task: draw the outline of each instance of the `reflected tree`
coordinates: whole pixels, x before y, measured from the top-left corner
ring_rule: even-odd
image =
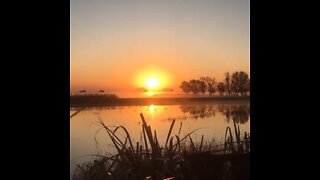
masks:
[[[227,104],[219,104],[218,106],[214,105],[182,105],[180,106],[181,112],[182,112],[187,115],[187,117],[196,119],[201,118],[206,118],[215,117],[216,113],[218,112],[222,113],[225,117],[226,122],[235,121],[235,123],[245,124],[249,119],[250,117],[250,104],[240,104],[242,105],[236,104],[231,104],[233,105]],[[176,117],[176,119],[180,119],[182,118]],[[183,118],[186,119],[186,117]]]
[[[250,105],[248,104],[244,105],[220,105],[217,107],[218,111],[225,115],[227,123],[228,121],[229,123],[231,119],[237,123],[243,124],[247,122],[249,120],[250,114]]]
[[[214,117],[216,113],[216,109],[214,105],[181,105],[180,108],[183,113],[186,114],[190,115],[191,118],[195,118],[196,119],[201,118],[205,118]]]

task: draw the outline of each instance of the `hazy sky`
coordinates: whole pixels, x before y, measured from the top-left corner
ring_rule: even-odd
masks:
[[[157,74],[166,78],[166,86],[177,90],[181,81],[206,75],[216,77],[217,80],[221,80],[227,71],[243,70],[249,73],[249,0],[71,0],[71,90],[88,89],[86,90],[104,89],[108,91],[130,91],[138,87],[137,79],[142,76]]]

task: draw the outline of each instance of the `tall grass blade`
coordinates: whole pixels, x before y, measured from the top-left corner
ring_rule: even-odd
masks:
[[[231,132],[231,128],[229,127],[227,127],[225,132],[225,136],[224,151],[226,154],[227,150],[228,144],[230,149],[231,147],[231,151],[234,152],[235,150],[234,151],[233,141],[233,137]],[[228,133],[229,131],[229,135],[228,137]]]
[[[167,147],[167,144],[169,139],[171,135],[172,130],[175,123],[175,119],[173,119],[173,120],[170,127],[167,137],[165,147]]]
[[[76,115],[81,111],[83,110],[81,109],[78,110],[71,115],[70,118],[70,119]]]
[[[192,150],[195,150],[195,146],[192,139],[190,135],[189,134],[190,143]]]
[[[147,155],[147,157],[149,152],[148,145],[148,144],[145,133],[145,127],[144,129],[143,124],[142,126],[143,136],[146,150]]]
[[[178,137],[180,137],[180,134],[182,126],[182,121],[181,121],[178,134]]]
[[[180,140],[179,139],[179,143],[178,141],[174,146],[174,147],[177,146],[178,142],[180,145],[180,141],[181,142],[187,138],[187,137],[200,129],[202,128],[197,128],[199,129],[196,129],[186,135]]]
[[[154,141],[157,149],[161,148],[160,147],[160,144],[159,146],[157,135],[156,130],[154,130]]]
[[[152,155],[151,153],[152,157],[153,158],[157,158],[161,156],[160,148],[158,146],[154,141],[153,138],[151,128],[152,127],[148,126],[142,113],[140,113],[140,116],[142,120],[144,129],[145,129],[151,146]]]
[[[126,134],[130,144],[130,147],[132,150],[131,152],[132,154],[133,157],[135,153],[134,153],[133,149],[134,151],[134,149],[131,139],[130,135],[125,127],[121,126],[118,126],[118,128],[117,126],[113,132],[114,135],[119,128],[123,129]]]
[[[148,126],[142,113],[140,113],[140,116],[142,120],[144,129],[145,129],[150,143],[151,147],[152,148],[156,147],[155,146],[152,135],[151,128],[152,127]]]
[[[203,144],[204,135],[203,134],[201,140],[199,150],[201,152]]]

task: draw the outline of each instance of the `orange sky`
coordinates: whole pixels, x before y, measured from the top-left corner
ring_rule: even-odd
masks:
[[[79,0],[71,0],[71,91],[76,91],[80,89],[95,90],[102,89],[113,92],[124,91],[131,91],[139,87],[146,76],[152,76],[154,71],[155,76],[161,76],[163,87],[174,88],[176,92],[181,81],[202,76],[214,76],[218,81],[222,79],[225,72],[232,72],[238,70],[249,71],[249,0],[242,0],[224,1],[220,0],[204,1],[181,1],[177,0],[147,1],[141,0],[133,1],[123,0],[119,1],[111,0],[102,1],[98,0],[87,1]]]

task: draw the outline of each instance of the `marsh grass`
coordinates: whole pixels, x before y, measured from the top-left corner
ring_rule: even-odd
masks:
[[[83,109],[77,109],[75,112],[70,115],[70,119],[75,116],[79,113],[81,113],[79,112]]]
[[[79,95],[74,95],[70,96],[70,107],[89,107],[94,104],[98,105],[98,106],[105,103],[106,102],[113,102],[117,100],[118,98],[119,97],[114,94],[83,94]]]
[[[175,124],[175,120],[173,120],[169,128],[164,146],[160,146],[157,135],[156,130],[152,131],[150,124],[149,126],[141,112],[142,128],[140,142],[133,143],[132,138],[126,128],[122,126],[118,126],[113,129],[105,124],[100,116],[97,114],[98,123],[107,133],[112,143],[116,150],[116,154],[112,156],[99,156],[92,162],[85,163],[77,167],[74,173],[73,180],[94,180],[111,179],[115,180],[130,179],[198,179],[203,176],[206,178],[212,178],[213,176],[217,179],[226,177],[225,174],[221,176],[217,167],[229,160],[230,155],[237,154],[250,154],[250,137],[245,131],[243,139],[240,136],[240,129],[234,121],[234,136],[230,127],[227,127],[225,135],[225,143],[217,143],[213,138],[208,142],[202,134],[200,142],[194,142],[192,138],[192,134],[200,129],[194,130],[182,137],[180,137],[182,122],[180,124],[179,131],[177,135],[172,135],[172,131]],[[203,173],[203,166],[199,166],[206,163],[209,158],[213,159],[205,168],[211,167],[210,164],[214,163],[214,174],[207,174]],[[117,133],[121,131],[126,135],[120,137]],[[204,157],[206,161],[200,161],[199,155]],[[219,162],[215,159],[222,159]],[[202,171],[198,169],[202,167]]]

